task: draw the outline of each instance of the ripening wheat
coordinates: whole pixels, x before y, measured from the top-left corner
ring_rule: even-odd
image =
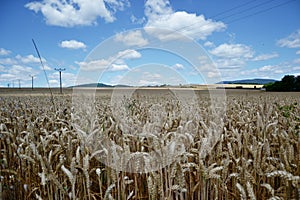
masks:
[[[94,107],[85,106],[74,111],[70,95],[55,97],[55,108],[47,96],[10,96],[0,97],[1,106],[0,115],[0,162],[0,199],[146,199],[265,199],[300,199],[300,101],[299,94],[277,96],[271,93],[256,93],[252,95],[228,94],[225,115],[219,118],[223,123],[215,123],[216,116],[212,113],[209,96],[202,95],[197,102],[193,102],[193,108],[183,107],[174,99],[167,95],[138,95],[124,100],[118,108],[110,106],[109,98],[97,97]],[[117,166],[113,165],[117,159],[121,162]],[[160,154],[169,154],[160,160]]]

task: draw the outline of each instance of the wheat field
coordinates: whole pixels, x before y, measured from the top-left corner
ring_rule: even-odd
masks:
[[[80,109],[74,114],[71,93],[62,95],[54,95],[53,100],[46,94],[6,94],[0,96],[0,145],[1,149],[0,160],[0,199],[89,199],[119,199],[123,200],[138,199],[190,200],[223,199],[300,199],[300,93],[270,93],[255,91],[227,91],[226,110],[224,116],[215,116],[211,110],[209,95],[203,91],[198,93],[198,101],[193,103],[194,109],[182,109],[176,100],[169,95],[152,92],[147,91],[124,100],[118,111],[109,104],[111,93],[97,94],[94,109]],[[167,145],[171,159],[157,161],[160,167],[155,170],[149,170],[156,160],[150,152],[156,152]],[[118,155],[117,151],[123,152],[129,158],[122,160],[120,171],[109,165]],[[131,118],[124,118],[121,124],[115,114],[121,111]],[[115,151],[104,144],[107,140],[119,147]],[[222,123],[213,123],[217,117]],[[179,146],[180,153],[174,153]],[[171,144],[181,144],[175,147]]]

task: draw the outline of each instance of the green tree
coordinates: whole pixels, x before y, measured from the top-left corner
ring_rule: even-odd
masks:
[[[300,91],[300,75],[298,75],[295,79],[295,89],[296,91]]]
[[[300,91],[300,76],[295,77],[294,75],[285,75],[282,79],[281,81],[277,81],[274,83],[268,84],[263,87],[265,87],[267,91]]]
[[[295,90],[295,76],[291,75],[287,75],[283,77],[281,81],[281,87],[282,91],[291,91]]]

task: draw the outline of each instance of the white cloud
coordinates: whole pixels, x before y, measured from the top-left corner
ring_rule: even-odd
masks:
[[[285,72],[282,70],[275,70],[274,73],[277,74],[283,74]]]
[[[178,70],[184,69],[184,66],[182,64],[176,63],[177,64],[173,65],[173,69],[174,68]]]
[[[41,1],[37,1],[31,2],[26,4],[25,7],[35,12],[41,12],[45,19],[47,24],[52,25],[66,27],[71,27],[79,25],[88,25],[97,24],[97,18],[99,17],[103,18],[107,22],[113,22],[115,19],[114,15],[117,10],[123,10],[125,6],[129,6],[128,0],[91,0],[93,1],[79,0],[66,1],[64,0],[43,0]]]
[[[213,71],[211,71],[207,73],[207,77],[210,78],[215,78],[220,76],[219,72]]]
[[[212,57],[218,68],[223,70],[226,69],[236,69],[241,68],[245,66],[247,61],[253,58],[254,54],[254,52],[251,47],[248,46],[243,44],[229,44],[225,43],[216,47],[209,51],[209,53],[216,57]]]
[[[254,52],[250,47],[243,44],[229,44],[225,43],[223,44],[222,44],[210,51],[210,53],[218,57],[227,58],[238,58],[236,57],[245,58],[252,58],[254,53]]]
[[[108,68],[108,66],[112,63],[108,60],[100,59],[102,60],[95,60],[88,62],[76,62],[76,64],[78,64],[81,70],[88,71],[99,70],[103,70],[107,68]]]
[[[74,85],[75,82],[77,77],[76,76],[75,74],[64,71],[61,75],[62,75],[62,83],[63,87],[70,86]],[[49,82],[51,87],[59,87],[60,82],[59,81],[59,72],[53,72],[53,73],[49,75],[49,80],[50,78]]]
[[[262,61],[267,60],[278,57],[279,55],[277,53],[274,53],[270,54],[262,54],[257,56],[253,58],[253,61]]]
[[[139,19],[137,18],[133,15],[131,15],[130,19],[132,23],[137,24],[142,24],[146,21],[145,17]]]
[[[113,76],[109,82],[109,84],[113,85],[117,85],[120,84],[120,83],[124,76],[122,75],[115,75],[117,76]]]
[[[141,54],[140,53],[136,51],[131,49],[129,49],[122,51],[118,52],[118,53],[115,57],[119,59],[136,59],[141,57]]]
[[[44,69],[41,65],[40,68],[41,70],[45,70],[48,71],[52,70],[48,65],[44,65]]]
[[[5,72],[6,71],[4,66],[0,65],[0,72]]]
[[[300,50],[299,50],[295,53],[298,55],[300,55]]]
[[[5,73],[0,74],[0,82],[5,81],[10,81],[19,79],[24,80],[31,80],[31,79],[29,75],[34,75],[39,73],[31,67],[20,65],[12,65],[12,66],[5,68],[1,71]]]
[[[112,56],[107,59],[94,60],[89,62],[77,62],[77,63],[81,69],[82,70],[86,71],[99,70],[104,70],[106,69],[112,71],[117,71],[117,69],[121,70],[125,70],[125,65],[128,67],[125,63],[125,60],[141,58],[141,54],[140,53],[136,51],[131,49],[126,49],[128,50],[121,51],[116,54],[117,55]],[[115,67],[111,66],[115,63]]]
[[[300,64],[300,58],[296,58],[298,59],[295,59],[294,58],[293,63]]]
[[[31,63],[39,63],[40,61],[40,59],[39,58],[34,56],[32,54],[25,56],[17,55],[16,58],[21,61],[21,62],[26,64]],[[43,57],[42,60],[43,62],[47,62],[46,61]]]
[[[109,67],[109,71],[120,71],[129,70],[129,67],[125,64],[120,65],[116,64],[112,64],[110,68]]]
[[[206,41],[204,44],[205,47],[215,47],[214,43],[209,41]]]
[[[49,79],[49,83],[51,87],[58,87],[59,83],[58,80],[51,79],[50,81]]]
[[[264,66],[258,69],[258,71],[262,72],[273,71],[275,67],[276,66],[267,65],[265,66]]]
[[[10,58],[3,58],[5,59],[0,59],[0,64],[5,65],[11,65],[19,63],[14,59]]]
[[[145,71],[147,72],[143,72],[143,77],[149,80],[157,79],[161,79],[163,77],[161,75],[157,73],[153,73],[149,72]]]
[[[300,66],[296,66],[296,67],[291,68],[296,71],[296,70],[299,71],[300,71]]]
[[[1,83],[3,81],[11,81],[12,79],[16,79],[16,76],[13,74],[0,74],[0,79]]]
[[[161,76],[163,75],[157,73],[153,73],[146,71],[147,72],[143,71],[145,72],[140,73],[140,77],[138,81],[132,81],[135,83],[132,85],[155,85],[162,84],[162,81],[167,79]]]
[[[225,29],[226,25],[221,22],[216,22],[210,19],[205,19],[204,15],[197,15],[194,13],[188,13],[184,11],[173,11],[168,0],[147,0],[145,4],[145,14],[148,20],[145,26],[146,33],[152,34],[157,37],[161,40],[167,40],[178,39],[178,35],[174,33],[175,30],[187,36],[191,37],[195,39],[199,39],[203,40],[216,31],[221,31]],[[172,30],[173,34],[164,31],[159,29],[167,29]]]
[[[166,14],[172,14],[173,12],[172,7],[171,9],[169,0],[147,0],[145,4],[145,15],[149,17],[149,16],[159,18],[159,16]]]
[[[0,56],[3,56],[8,55],[12,52],[3,48],[0,48]]]
[[[39,69],[43,70],[42,69],[42,66],[38,63],[40,62],[39,58],[34,56],[30,54],[30,55],[25,56],[17,55],[14,57],[9,57],[4,59],[0,59],[0,71],[1,75],[0,82],[2,81],[9,82],[19,80],[21,80],[22,84],[22,86],[24,86],[23,81],[27,81],[32,79],[29,75],[38,75],[40,71]],[[41,59],[45,62],[44,63],[45,70],[50,70],[50,67],[46,64],[46,60],[43,58]]]
[[[124,33],[118,33],[115,38],[115,41],[119,42],[123,42],[125,44],[129,46],[139,46],[139,47],[147,45],[148,43],[147,39],[144,39],[140,30],[135,30],[137,31],[132,31]]]
[[[242,58],[238,58],[238,57],[236,58],[220,58],[216,59],[215,64],[216,62],[217,67],[220,69],[235,69],[243,67],[246,63],[246,60]]]
[[[294,63],[284,62],[285,63],[280,63],[276,65],[267,65],[257,68],[245,70],[240,71],[240,73],[242,76],[259,77],[267,77],[276,79],[280,79],[286,74],[295,74],[299,73],[299,67],[298,67],[292,64]]]
[[[23,73],[27,74],[31,74],[33,72],[33,68],[31,67],[24,66],[18,65],[13,65],[8,71],[8,73],[15,74],[23,74]]]
[[[30,74],[31,75],[37,76],[42,68],[40,64],[40,59],[30,54],[25,56],[19,55],[14,56],[16,57],[10,57],[2,59],[0,59],[0,75],[1,73],[0,81],[6,82],[10,82],[18,80],[21,80],[22,84],[22,86],[24,86],[23,81],[26,81],[31,80]],[[41,59],[45,62],[44,63],[45,70],[50,70],[50,67],[46,64],[46,60],[43,58]]]
[[[300,30],[297,30],[297,31],[289,35],[288,37],[284,38],[281,39],[277,41],[277,44],[281,47],[296,48],[300,48]]]
[[[82,42],[74,40],[67,40],[63,41],[58,45],[63,48],[74,49],[85,49],[86,47],[86,45]]]

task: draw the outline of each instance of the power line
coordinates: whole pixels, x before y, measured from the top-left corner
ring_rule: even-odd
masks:
[[[60,92],[62,95],[62,83],[61,72],[67,70],[64,68],[55,68],[56,71],[59,71],[60,83]]]
[[[36,44],[32,38],[32,41],[34,45],[35,49],[37,53],[41,64],[43,69],[44,73],[48,86],[49,92],[50,90],[51,99],[52,103],[55,109],[55,106],[53,94],[51,89],[50,86],[46,71],[43,63],[39,52]]]
[[[221,12],[209,17],[209,18],[213,18],[229,12],[236,9],[243,7],[256,1],[258,0],[252,0],[250,1],[249,1],[234,7]]]
[[[291,0],[280,4],[278,4],[274,6],[264,9],[260,11],[255,12],[251,14],[237,18],[233,20],[224,23],[229,24],[233,22],[248,18],[262,13],[266,12],[275,8],[280,7],[284,5],[292,2],[296,0]],[[276,0],[271,0],[264,2],[250,7],[247,9],[245,9],[224,17],[222,17],[216,20],[220,21],[225,19],[239,14],[248,10],[252,10],[261,6],[269,3]],[[179,31],[179,32],[183,30],[186,31],[193,29],[193,26],[197,24],[199,22],[195,22],[197,23],[190,24],[182,28],[176,29],[170,33],[165,34],[168,35],[176,32]],[[194,34],[199,33],[202,31],[197,31],[199,32],[194,32]],[[243,4],[240,6],[236,6],[238,7],[242,7],[243,5]],[[224,13],[224,10],[223,12],[220,13]],[[209,16],[208,18],[210,18]]]
[[[49,82],[45,68],[43,63],[39,52],[36,44],[33,38],[32,41],[33,43],[38,56],[43,69],[46,80],[51,94],[52,96],[52,93]]]
[[[291,0],[280,4],[261,10],[245,16],[243,16],[227,22],[227,24],[231,23],[244,19],[257,15],[282,6],[290,3],[296,0]],[[168,33],[166,33],[165,37],[166,37],[173,34],[177,32],[187,31],[192,29],[194,28],[193,26],[199,23],[197,22],[184,26],[174,30],[170,30],[170,32]],[[250,4],[251,3],[250,1],[245,3],[227,10],[221,12],[213,16],[218,16],[238,8],[243,7],[246,5]],[[247,9],[244,9],[243,12],[248,10],[252,10],[261,6],[269,3],[276,0],[269,0],[252,6]],[[237,12],[232,14],[224,17],[219,18],[218,21],[240,14],[243,11],[239,11]],[[202,31],[197,31],[199,32],[194,32],[194,34],[200,33]],[[210,18],[212,17],[207,17]]]
[[[31,77],[31,82],[32,84],[30,85],[33,87],[31,87],[33,91],[34,86],[33,84],[33,80],[35,76],[36,75],[28,75]]]
[[[235,19],[228,22],[228,23],[232,23],[240,20],[254,16],[268,11],[278,7],[280,7],[284,5],[288,4],[296,0],[291,0],[271,7],[269,8],[264,9],[248,15],[244,16],[240,18]]]
[[[270,3],[274,1],[277,1],[275,0],[268,0],[270,1],[263,2],[254,6],[253,6],[249,8],[244,9],[235,13],[228,15],[224,17],[222,17],[222,20],[236,15],[246,12],[250,10],[252,10],[266,4]]]

